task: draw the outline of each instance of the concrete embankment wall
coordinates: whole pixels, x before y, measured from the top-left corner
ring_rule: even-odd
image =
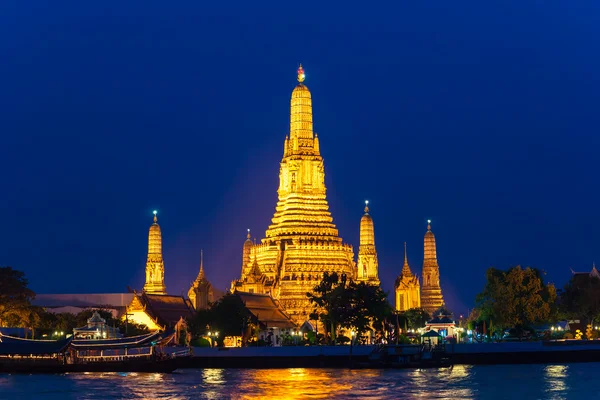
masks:
[[[375,346],[353,346],[352,350],[347,346],[299,346],[265,347],[225,348],[215,348],[197,347],[193,348],[193,356],[190,367],[207,368],[280,368],[340,367],[349,366],[350,361],[366,361]]]
[[[600,361],[600,341],[582,341],[542,342],[533,342],[480,343],[466,344],[446,344],[446,353],[455,363],[462,364],[508,364],[533,363],[592,362]]]

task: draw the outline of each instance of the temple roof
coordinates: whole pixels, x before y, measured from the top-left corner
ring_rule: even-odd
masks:
[[[248,311],[263,325],[267,328],[281,328],[286,329],[295,328],[296,326],[270,295],[241,292],[236,292],[236,294],[244,303]]]
[[[100,316],[100,314],[96,311],[94,311],[93,315],[87,320],[88,324],[97,324],[106,323],[106,320]]]
[[[137,297],[145,307],[145,311],[149,316],[157,321],[161,326],[171,326],[177,323],[182,317],[183,319],[194,316],[193,307],[190,301],[181,296],[164,295],[143,293]]]

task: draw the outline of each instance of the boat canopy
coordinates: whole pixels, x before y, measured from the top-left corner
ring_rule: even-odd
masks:
[[[9,336],[0,335],[0,356],[15,355],[47,355],[64,353],[72,340],[72,337],[60,340],[33,340],[17,338]]]

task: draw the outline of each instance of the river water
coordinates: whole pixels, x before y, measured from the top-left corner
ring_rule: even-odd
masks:
[[[352,399],[395,399],[404,398],[441,399],[550,399],[595,398],[600,392],[599,363],[579,363],[578,364],[550,365],[455,366],[451,369],[401,370],[286,369],[258,370],[225,369],[181,370],[171,374],[97,373],[54,375],[0,375],[0,399],[252,399],[323,399],[327,398]]]

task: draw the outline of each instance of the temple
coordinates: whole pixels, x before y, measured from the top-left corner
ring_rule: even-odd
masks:
[[[366,282],[372,285],[379,285],[380,283],[378,276],[378,263],[377,254],[375,246],[374,225],[372,217],[369,213],[368,200],[365,203],[364,214],[361,219],[360,226],[360,243],[358,255],[357,280]]]
[[[209,305],[214,301],[214,293],[212,285],[205,276],[203,264],[203,252],[201,251],[200,271],[196,279],[192,284],[188,292],[188,296],[195,310],[201,310],[208,309]]]
[[[431,314],[443,306],[444,302],[442,292],[440,285],[440,277],[438,261],[437,261],[435,236],[431,230],[431,221],[428,221],[427,231],[424,237],[424,256],[422,274],[423,283],[421,295],[421,307]]]
[[[146,267],[146,281],[142,293],[134,292],[134,296],[126,309],[123,320],[146,326],[151,330],[160,330],[175,329],[179,338],[180,328],[185,325],[185,320],[193,315],[193,307],[191,301],[181,296],[175,296],[167,294],[164,282],[164,264],[162,254],[162,240],[161,231],[157,221],[157,212],[154,210],[154,221],[149,230],[148,241],[148,251]]]
[[[406,241],[404,244],[404,262],[402,270],[395,282],[395,310],[402,312],[411,309],[421,307],[421,301],[420,286],[418,277],[412,273],[408,262],[406,245]]]
[[[291,94],[290,131],[284,141],[283,156],[280,164],[278,200],[272,222],[260,244],[255,244],[247,239],[243,246],[242,270],[240,279],[232,282],[231,290],[236,291],[268,294],[277,300],[293,320],[300,322],[307,320],[313,309],[306,295],[320,280],[325,272],[343,274],[354,280],[356,276],[353,248],[343,242],[333,221],[326,197],[324,165],[320,150],[319,138],[313,131],[312,99],[309,89],[304,85],[305,75],[302,66],[298,70],[298,84]]]
[[[157,222],[157,212],[154,210],[154,222],[149,229],[148,240],[148,250],[146,266],[146,282],[143,289],[145,293],[152,294],[165,294],[167,293],[164,281],[164,263],[162,253],[162,239],[160,227]]]

